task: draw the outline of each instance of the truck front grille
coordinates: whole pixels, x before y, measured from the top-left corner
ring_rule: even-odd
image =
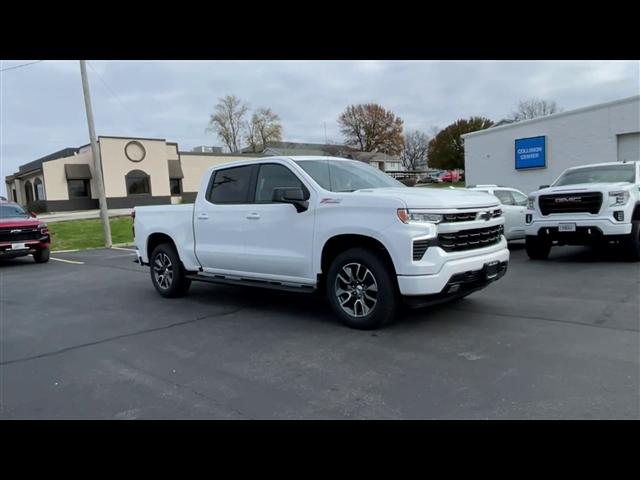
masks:
[[[19,242],[29,240],[38,240],[42,236],[38,229],[30,227],[28,228],[4,228],[0,229],[0,242]]]
[[[502,213],[501,209],[492,209],[484,210],[480,212],[475,211],[471,212],[447,213],[443,214],[443,223],[453,223],[458,222],[473,221],[481,219],[485,219],[484,215],[490,212],[490,218],[495,218],[500,217]]]
[[[539,204],[542,215],[546,215],[560,213],[584,213],[597,214],[600,210],[602,203],[602,193],[598,192],[588,192],[584,193],[577,193],[546,195],[539,196]]]
[[[438,244],[444,250],[448,252],[464,251],[473,249],[482,248],[499,243],[504,230],[502,225],[473,229],[463,230],[456,232],[438,234]]]

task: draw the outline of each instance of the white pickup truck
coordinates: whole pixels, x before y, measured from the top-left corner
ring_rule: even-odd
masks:
[[[529,195],[526,216],[526,249],[530,259],[547,259],[552,245],[586,245],[616,243],[625,250],[629,260],[636,261],[640,260],[640,162],[612,162],[575,167],[565,170],[551,186],[541,186],[539,190]]]
[[[361,162],[331,157],[270,157],[212,167],[205,174],[194,205],[180,205],[139,207],[134,210],[134,228],[139,264],[149,265],[153,285],[162,296],[173,297],[185,294],[193,280],[284,289],[301,292],[325,291],[333,311],[347,326],[364,329],[376,328],[392,319],[402,298],[415,307],[463,297],[502,277],[507,269],[509,254],[503,232],[504,219],[496,198],[486,193],[472,191],[407,187],[379,170]]]

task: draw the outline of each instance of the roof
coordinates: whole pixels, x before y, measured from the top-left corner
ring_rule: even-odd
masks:
[[[265,146],[261,146],[262,151],[269,150],[277,151],[279,155],[294,155],[303,154],[324,155],[329,154],[334,155],[343,152],[357,151],[354,148],[346,145],[327,144],[315,143],[291,142],[267,142]],[[250,152],[252,151],[251,147],[246,147],[241,150],[243,152]]]
[[[495,126],[485,129],[476,131],[461,135],[462,138],[480,135],[488,133],[492,133],[498,130],[507,129],[539,122],[562,117],[610,107],[622,104],[637,102],[640,102],[640,95],[634,96],[581,108],[561,112],[526,120],[510,123],[505,125]]]
[[[72,156],[76,154],[79,149],[74,147],[67,147],[57,151],[48,155],[42,157],[38,159],[25,164],[19,167],[19,171],[13,176],[19,175],[35,170],[41,169],[43,163],[61,158]]]

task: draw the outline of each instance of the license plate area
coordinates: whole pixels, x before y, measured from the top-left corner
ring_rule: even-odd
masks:
[[[484,267],[485,277],[487,280],[491,280],[496,278],[498,276],[499,272],[499,261],[493,261],[495,262],[490,262],[485,264]]]
[[[558,230],[560,232],[576,232],[576,224],[574,223],[559,223]]]
[[[10,248],[8,249],[11,250],[22,250],[30,248],[28,247],[27,247],[25,243],[12,243]]]

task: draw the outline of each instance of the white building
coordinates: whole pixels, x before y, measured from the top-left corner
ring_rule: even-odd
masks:
[[[601,162],[640,160],[640,95],[632,97],[579,109],[554,114],[530,120],[511,123],[463,135],[465,147],[465,171],[467,184],[496,184],[518,188],[527,194],[542,185],[550,184],[568,167]]]

